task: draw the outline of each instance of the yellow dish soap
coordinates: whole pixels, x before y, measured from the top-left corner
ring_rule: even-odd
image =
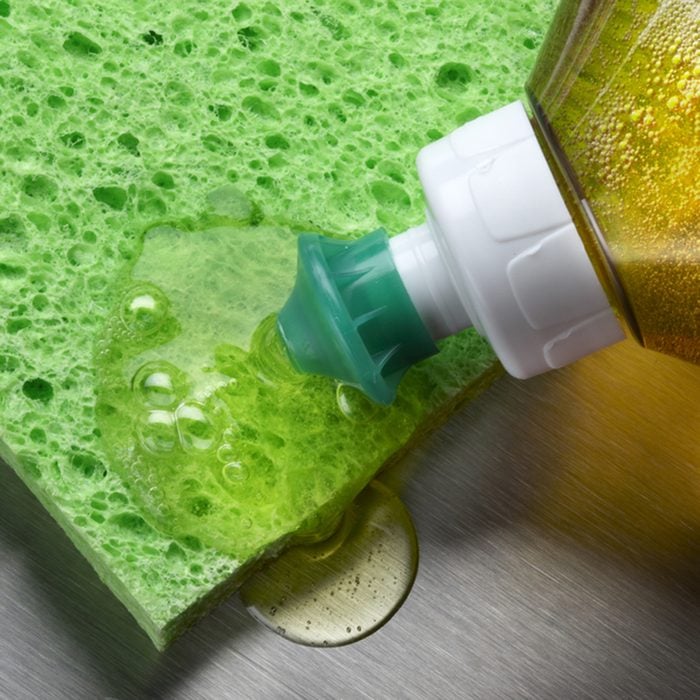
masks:
[[[616,306],[640,341],[647,347],[695,362],[700,362],[700,3],[684,0],[640,2],[630,0],[583,3],[568,1],[561,5],[528,87],[531,104],[552,153],[567,177],[581,212],[579,230]]]

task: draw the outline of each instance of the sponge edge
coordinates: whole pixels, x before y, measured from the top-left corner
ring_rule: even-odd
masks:
[[[205,216],[254,223],[266,217],[279,223],[296,211],[298,230],[328,230],[347,235],[373,228],[377,222],[396,232],[423,218],[413,160],[420,147],[463,121],[518,97],[555,0],[538,0],[523,7],[519,0],[507,0],[490,9],[477,0],[454,1],[449,10],[409,1],[386,6],[347,2],[332,11],[320,4],[250,3],[213,0],[193,12],[187,3],[132,0],[119,5],[103,0],[45,5],[6,0],[0,4],[0,89],[3,93],[0,198],[0,428],[2,457],[17,471],[160,648],[236,585],[248,563],[284,544],[281,540],[243,562],[189,537],[176,540],[151,525],[102,449],[94,400],[94,342],[115,300],[113,292],[125,266],[139,253],[142,232],[155,222]],[[415,369],[412,399],[426,410],[410,431],[419,432],[498,372],[488,347],[471,333],[445,344],[440,355]],[[436,44],[460,49],[435,53]],[[515,28],[504,36],[504,22]]]

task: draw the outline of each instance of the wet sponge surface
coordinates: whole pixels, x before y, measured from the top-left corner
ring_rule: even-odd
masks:
[[[422,220],[422,203],[413,161],[419,148],[468,119],[518,97],[553,8],[554,0],[508,0],[486,8],[480,0],[434,3],[412,2],[196,3],[100,0],[40,5],[13,0],[0,0],[0,133],[0,411],[1,456],[16,469],[159,646],[163,645],[237,583],[248,562],[282,545],[294,527],[304,527],[347,500],[393,452],[442,413],[495,367],[488,347],[471,333],[446,343],[442,353],[415,371],[399,405],[385,418],[366,411],[356,397],[328,383],[312,387],[319,397],[310,416],[293,415],[294,400],[279,414],[262,381],[243,383],[248,398],[227,397],[243,435],[232,449],[248,450],[221,464],[265,465],[271,488],[292,460],[284,446],[306,426],[312,427],[295,448],[314,469],[310,489],[298,488],[303,504],[277,494],[277,521],[259,505],[249,525],[244,511],[216,514],[224,496],[206,496],[215,488],[231,491],[211,476],[147,484],[154,470],[129,471],[117,457],[121,437],[102,434],[115,428],[96,395],[116,379],[95,359],[96,348],[144,254],[143,232],[160,221],[206,221],[209,239],[245,227],[246,235],[291,240],[293,231],[309,229],[354,237],[381,224],[396,233]],[[219,373],[251,374],[267,355],[253,352],[254,332],[272,308],[237,303],[236,318],[249,320],[249,334],[213,352]],[[278,242],[275,261],[266,267],[267,252],[254,248],[241,274],[286,269],[287,243]],[[367,447],[338,462],[324,436],[340,423],[344,437],[333,449],[368,439]],[[223,537],[227,527],[251,532],[242,540]],[[367,427],[376,423],[393,438],[379,440]],[[282,281],[266,299],[270,305],[286,291]],[[246,424],[246,405],[260,407]],[[158,489],[174,484],[177,492],[159,494]]]

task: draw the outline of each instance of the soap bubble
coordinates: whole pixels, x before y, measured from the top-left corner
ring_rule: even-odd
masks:
[[[177,431],[181,445],[186,452],[203,452],[209,450],[215,442],[215,433],[213,425],[205,414],[203,405],[193,402],[185,402],[178,407],[175,414]]]
[[[223,443],[217,450],[217,459],[221,462],[225,464],[235,460],[235,452],[232,446],[227,443]],[[228,430],[224,432],[229,432]]]
[[[139,427],[139,439],[143,448],[154,454],[159,454],[168,453],[172,451],[177,441],[177,435],[175,427],[175,417],[170,411],[160,410],[153,410],[148,413],[145,419]]]
[[[338,407],[343,416],[352,422],[358,423],[368,421],[376,416],[379,410],[379,406],[368,398],[363,392],[356,388],[346,384],[338,384],[336,392],[336,399]]]
[[[295,369],[292,365],[286,350],[277,330],[277,318],[274,314],[267,317],[259,324],[252,338],[250,355],[251,363],[256,369],[258,378],[263,382],[271,385],[286,384],[299,384],[305,382],[305,375]]]
[[[239,483],[245,481],[248,477],[248,469],[240,461],[233,461],[224,465],[222,469],[222,474],[225,480],[226,481],[232,483]]]
[[[123,300],[120,311],[120,317],[126,329],[133,333],[141,335],[149,335],[161,328],[168,315],[169,301],[157,287],[150,285],[140,285],[128,291]]]
[[[132,381],[132,389],[139,394],[145,404],[158,408],[167,408],[173,405],[178,399],[179,390],[184,383],[184,378],[179,370],[173,364],[162,362],[148,362],[138,369]]]

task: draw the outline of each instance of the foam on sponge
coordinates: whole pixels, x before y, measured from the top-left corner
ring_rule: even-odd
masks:
[[[473,333],[459,336],[408,377],[398,404],[380,415],[353,392],[316,378],[290,379],[270,344],[268,315],[285,300],[294,272],[294,233],[305,229],[352,237],[382,225],[396,234],[424,217],[413,161],[420,147],[466,120],[517,97],[553,8],[553,0],[505,1],[487,9],[479,0],[439,3],[407,2],[199,3],[95,0],[45,4],[0,0],[0,172],[0,428],[2,457],[16,469],[159,646],[234,587],[256,557],[274,552],[298,531],[317,527],[356,493],[381,464],[495,368],[492,353]],[[178,307],[175,326],[144,314],[133,298],[150,295],[171,313],[183,298],[179,282],[188,261],[173,256],[187,236],[205,260],[231,262],[209,276],[196,305]],[[130,450],[144,434],[157,446],[176,440],[176,457],[166,462],[148,448],[137,465]],[[213,399],[227,416],[212,442],[196,411]],[[145,401],[146,431],[137,422],[136,399]],[[131,326],[140,340],[125,344],[118,334]],[[152,411],[162,411],[163,426],[147,419]],[[199,444],[208,457],[186,459]],[[170,378],[170,386],[147,378],[160,373]],[[211,377],[225,377],[218,386],[205,384]],[[171,254],[168,264],[146,266]]]

